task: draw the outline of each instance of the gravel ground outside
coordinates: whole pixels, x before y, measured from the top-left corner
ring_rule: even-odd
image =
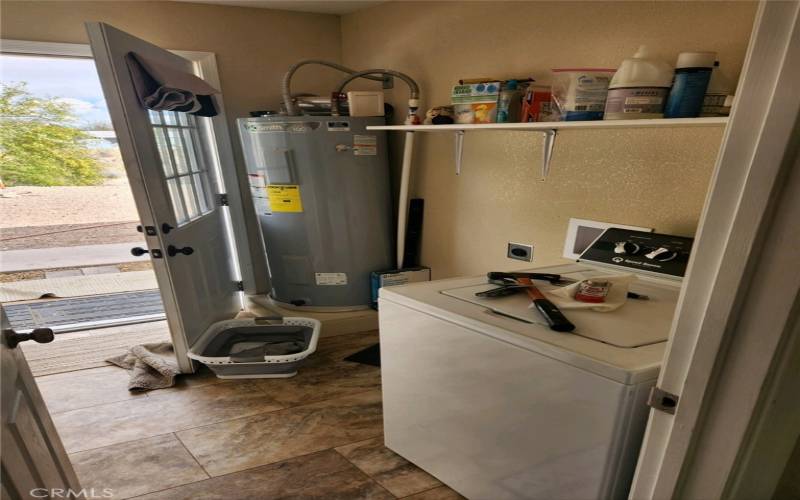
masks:
[[[98,267],[96,266],[88,266],[81,268],[69,268],[47,269],[20,272],[0,273],[0,283],[7,283],[28,280],[45,279],[45,273],[52,271],[72,269],[84,269],[87,267]],[[151,261],[145,262],[136,262],[124,263],[115,265],[120,272],[140,271],[145,270],[152,269]]]
[[[102,222],[86,224],[73,224],[0,228],[0,251],[11,250],[33,249],[132,242],[132,246],[144,244],[144,239],[141,233],[136,231],[137,222],[133,221],[125,222]]]
[[[144,237],[135,230],[139,218],[118,148],[102,148],[93,152],[103,165],[104,184],[97,186],[16,186],[0,188],[0,251],[64,247],[131,242],[131,247],[144,245]],[[0,273],[0,283],[45,278],[45,272],[70,269],[83,269],[96,266],[84,266],[80,268],[45,269],[21,272]],[[138,260],[136,262],[122,263],[115,266],[120,272],[136,271],[152,269],[151,262]]]
[[[127,180],[124,176],[111,177],[102,186],[57,186],[53,187],[17,186],[0,189],[0,251],[79,246],[130,242],[134,246],[143,244],[144,238],[136,230],[138,215]],[[0,273],[0,283],[31,279],[43,279],[45,271],[50,271],[55,269],[43,269],[28,272]],[[142,265],[150,268],[149,261],[118,265],[121,271],[140,270]]]
[[[52,187],[24,186],[7,187],[0,190],[0,228],[20,228],[36,226],[101,224],[103,223],[138,220],[138,215],[127,180],[123,179],[114,179],[101,186],[56,186]]]

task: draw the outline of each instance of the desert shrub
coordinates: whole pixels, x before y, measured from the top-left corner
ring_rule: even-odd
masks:
[[[14,84],[0,83],[0,181],[8,185],[60,186],[79,185],[94,185],[102,183],[101,164],[93,156],[87,144],[91,136],[73,126],[75,119],[69,105],[54,98],[41,98],[33,96],[28,92],[24,83]]]

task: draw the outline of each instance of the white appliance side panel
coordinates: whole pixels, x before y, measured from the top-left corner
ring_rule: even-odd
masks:
[[[535,499],[585,499],[608,498],[609,479],[619,477],[617,470],[607,470],[625,461],[620,453],[633,453],[634,460],[639,449],[625,450],[620,448],[621,423],[630,401],[630,387],[386,300],[380,302],[380,328],[385,438],[387,446],[472,500]]]
[[[656,379],[636,385],[627,386],[627,393],[620,409],[620,418],[618,422],[618,436],[614,440],[615,444],[610,458],[615,464],[608,468],[607,484],[602,490],[609,492],[603,495],[608,498],[628,498],[640,451],[650,409],[647,402],[651,388],[655,385]]]

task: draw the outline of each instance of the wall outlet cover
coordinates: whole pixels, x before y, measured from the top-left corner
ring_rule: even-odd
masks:
[[[512,259],[524,261],[531,262],[533,258],[533,244],[525,244],[509,242],[507,249],[507,257]]]

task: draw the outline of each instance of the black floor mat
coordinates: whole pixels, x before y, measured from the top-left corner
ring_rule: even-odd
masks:
[[[97,322],[136,317],[161,315],[152,320],[163,319],[164,310],[158,290],[140,291],[72,298],[58,299],[21,304],[4,305],[4,309],[13,328],[21,330],[43,327],[53,327]]]
[[[373,366],[380,367],[380,344],[374,344],[345,358],[345,360]]]

